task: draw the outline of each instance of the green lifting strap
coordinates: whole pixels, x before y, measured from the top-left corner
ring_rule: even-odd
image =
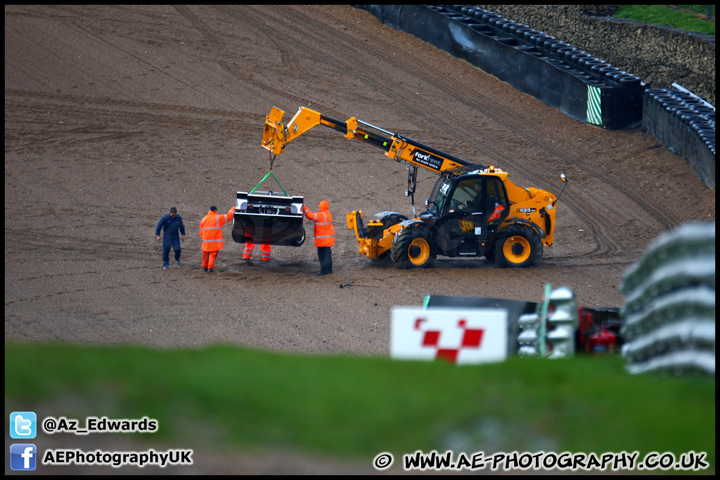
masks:
[[[284,189],[274,174],[272,170],[270,170],[263,178],[248,194],[252,194],[269,176],[272,176],[285,195],[285,196],[290,197],[290,196]]]
[[[284,189],[280,183],[275,175],[274,175],[272,167],[276,156],[272,156],[270,164],[270,168],[269,172],[262,178],[262,180],[248,193],[251,194],[270,176],[272,176],[285,195],[285,196],[290,197],[290,196]]]

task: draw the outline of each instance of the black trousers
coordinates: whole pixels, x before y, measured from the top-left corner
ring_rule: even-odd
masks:
[[[321,273],[332,273],[332,256],[331,247],[317,247],[317,253],[321,268]]]
[[[179,261],[181,256],[181,245],[179,240],[174,243],[167,242],[163,239],[162,257],[163,265],[169,265],[169,253],[171,246],[174,251],[174,256],[176,261]]]

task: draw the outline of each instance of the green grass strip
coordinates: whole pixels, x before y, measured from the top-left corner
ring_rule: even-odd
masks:
[[[678,455],[688,451],[705,452],[714,472],[715,438],[715,378],[693,376],[629,375],[620,357],[578,357],[568,360],[512,358],[502,363],[458,367],[445,362],[408,362],[379,357],[293,355],[225,346],[196,349],[160,350],[143,347],[5,343],[5,391],[6,423],[10,412],[37,409],[38,420],[47,416],[83,419],[87,416],[158,419],[161,429],[150,437],[184,448],[214,447],[228,450],[283,449],[347,458],[370,459],[379,452],[406,453],[457,448],[468,454],[478,451],[631,452],[672,452]]]
[[[698,13],[706,14],[707,10],[707,6],[701,5],[678,5],[683,9],[671,8],[666,5],[626,5],[620,7],[615,14],[616,18],[628,19],[646,22],[646,23],[672,27],[685,31],[701,33],[714,36],[715,34],[715,22],[707,20],[705,16],[700,16],[684,10],[692,10]],[[714,17],[716,7],[712,6],[712,14]]]

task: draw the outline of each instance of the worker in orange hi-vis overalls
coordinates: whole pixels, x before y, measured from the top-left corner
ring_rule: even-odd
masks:
[[[199,233],[202,239],[202,250],[203,254],[202,265],[204,271],[209,272],[213,272],[217,256],[219,252],[223,247],[223,237],[222,226],[229,222],[233,218],[235,207],[233,206],[227,214],[218,215],[216,206],[211,206],[206,216],[201,220]]]
[[[271,248],[270,244],[265,243],[261,243],[261,253],[263,262],[270,260],[271,254]],[[243,259],[250,260],[255,245],[256,244],[246,240],[243,255]]]
[[[306,217],[315,222],[314,229],[315,243],[321,268],[317,275],[321,275],[332,274],[332,256],[331,247],[335,244],[334,233],[334,228],[332,222],[332,216],[329,210],[329,202],[324,200],[319,203],[319,211],[316,213],[311,212],[304,204],[302,209]]]

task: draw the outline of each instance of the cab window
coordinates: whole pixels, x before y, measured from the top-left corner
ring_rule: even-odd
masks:
[[[449,178],[445,178],[441,181],[436,182],[433,191],[430,196],[429,201],[428,210],[434,212],[442,212],[445,204],[447,197],[452,186],[452,182]]]
[[[467,208],[470,203],[472,202],[476,195],[474,188],[475,179],[467,179],[458,183],[452,197],[449,208],[450,211]]]
[[[505,190],[502,184],[502,181],[498,178],[487,178],[486,186],[488,195],[490,198],[490,202],[494,208],[495,203],[508,207],[508,203]]]

